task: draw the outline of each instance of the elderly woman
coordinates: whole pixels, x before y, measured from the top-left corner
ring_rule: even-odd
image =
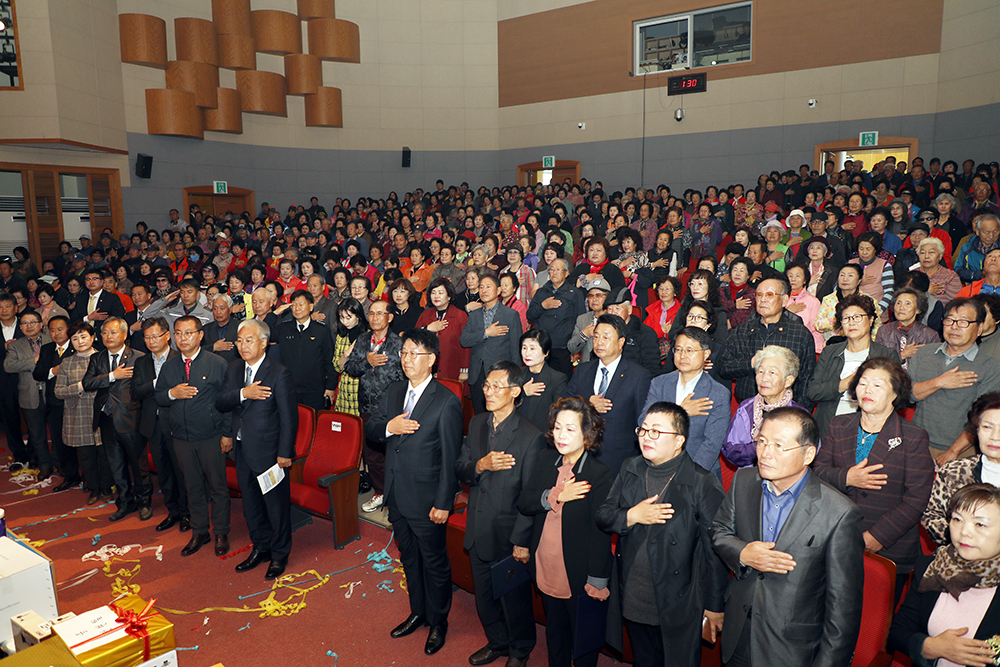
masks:
[[[711,270],[699,269],[692,272],[688,284],[688,291],[682,301],[680,310],[671,325],[670,338],[675,338],[679,330],[689,325],[687,321],[687,313],[690,306],[696,301],[706,302],[713,308],[717,325],[711,332],[714,340],[722,344],[726,342],[729,334],[728,317],[725,309],[721,302],[722,288]]]
[[[931,539],[939,543],[944,544],[949,519],[947,509],[950,498],[959,489],[968,484],[983,482],[1000,485],[1000,391],[982,395],[973,404],[969,411],[966,429],[977,436],[980,455],[969,458],[961,458],[948,462],[939,469],[933,485],[930,498],[921,521]]]
[[[807,269],[805,265],[797,262],[789,264],[786,268],[785,273],[791,289],[786,309],[800,317],[806,327],[814,337],[816,354],[821,353],[825,344],[824,336],[815,330],[815,322],[819,312],[820,304],[819,300],[807,290],[806,285]]]
[[[610,644],[622,650],[622,618],[629,631],[635,667],[666,665],[666,656],[670,656],[669,665],[700,666],[703,624],[708,623],[713,638],[721,629],[728,572],[711,547],[710,525],[725,495],[717,477],[694,462],[684,450],[690,421],[686,412],[674,403],[658,402],[651,405],[638,429],[641,455],[626,460],[605,502],[601,505],[596,518],[599,527],[618,536],[615,560],[616,594],[612,599],[608,627]]]
[[[418,320],[423,311],[419,304],[420,298],[413,284],[407,278],[399,278],[391,283],[388,291],[390,299],[390,312],[394,316],[390,326],[391,331],[399,335],[406,331],[415,327]]]
[[[750,277],[754,270],[754,263],[746,257],[737,257],[731,262],[729,271],[730,281],[719,288],[720,301],[725,309],[730,329],[735,329],[746,321],[755,312],[756,296],[756,290],[750,281]]]
[[[909,358],[921,347],[926,344],[933,344],[941,342],[937,332],[918,321],[928,309],[928,300],[926,294],[909,287],[905,287],[896,291],[889,305],[896,319],[880,327],[875,338],[876,343],[897,351],[902,361],[903,367],[907,367]]]
[[[100,430],[94,427],[94,402],[96,393],[83,390],[82,381],[88,367],[91,356],[97,352],[94,347],[95,335],[93,327],[86,322],[77,322],[70,327],[69,334],[75,353],[64,357],[58,368],[54,390],[55,397],[64,400],[63,415],[63,440],[66,445],[76,449],[82,472],[85,490],[90,492],[86,504],[91,506],[100,500],[111,501],[113,481],[107,455],[102,445]]]
[[[549,407],[560,397],[568,382],[567,376],[553,368],[546,362],[551,350],[551,338],[545,330],[533,329],[524,333],[519,340],[522,361],[525,369],[522,400],[518,408],[519,412],[543,432],[548,428]]]
[[[467,321],[467,313],[455,304],[457,297],[454,287],[447,278],[442,277],[432,280],[428,288],[429,304],[417,321],[415,326],[428,329],[438,335],[441,353],[437,361],[437,377],[460,380],[462,382],[467,381],[470,356],[470,349],[461,347],[459,339]]]
[[[932,236],[922,240],[918,246],[917,253],[919,264],[918,270],[926,274],[930,280],[929,293],[945,303],[955,298],[962,287],[961,280],[956,272],[940,264],[945,252],[944,243],[939,239]]]
[[[963,239],[968,235],[968,228],[958,217],[959,209],[958,202],[954,195],[943,192],[934,199],[932,203],[937,212],[936,227],[948,233],[951,240],[953,248],[960,248]]]
[[[950,532],[950,543],[937,549],[932,557],[922,557],[917,560],[912,584],[902,606],[894,616],[888,639],[890,648],[907,653],[916,666],[936,665],[940,667],[959,665],[985,667],[996,664],[998,650],[996,637],[1000,632],[1000,600],[996,595],[1000,579],[1000,489],[991,484],[978,483],[966,486],[955,493],[948,504],[947,521]]]
[[[792,400],[792,387],[797,377],[800,365],[799,360],[788,348],[768,344],[755,354],[752,360],[758,391],[757,395],[741,402],[733,416],[721,452],[733,464],[740,467],[753,466],[756,460],[756,444],[764,413],[785,406],[801,407]]]
[[[831,253],[829,244],[826,237],[812,237],[805,242],[806,256],[803,260],[808,268],[807,283],[809,293],[821,301],[836,289],[839,268],[831,263]]]
[[[679,296],[681,289],[681,281],[675,277],[669,276],[656,287],[658,300],[651,304],[647,310],[647,316],[643,323],[653,328],[660,343],[661,360],[669,355],[669,333],[673,322],[681,307]]]
[[[846,340],[828,345],[820,354],[806,394],[809,399],[816,402],[815,416],[820,434],[824,434],[834,416],[852,413],[857,410],[858,404],[848,391],[857,370],[863,362],[872,357],[887,357],[899,364],[899,355],[895,350],[873,342],[871,332],[876,316],[875,306],[871,298],[862,294],[851,294],[839,301],[836,308],[837,328],[843,331]]]
[[[862,510],[865,549],[890,559],[896,564],[897,578],[896,595],[898,600],[920,550],[919,522],[931,492],[935,467],[929,452],[928,434],[896,413],[908,404],[911,392],[911,379],[899,363],[884,357],[872,357],[861,364],[850,383],[848,393],[859,405],[861,412],[834,417],[822,438],[823,445],[811,467],[818,476],[846,495]]]
[[[858,264],[848,264],[841,268],[838,276],[837,289],[822,300],[820,310],[815,323],[815,329],[829,338],[832,335],[841,335],[836,315],[838,302],[851,294],[860,294],[860,285],[863,275],[863,270]],[[881,308],[875,303],[876,320],[873,326],[873,338],[880,324]]]
[[[606,278],[613,294],[627,285],[621,270],[611,262],[609,257],[610,245],[606,239],[601,237],[593,237],[585,242],[585,259],[573,269],[567,280],[571,284],[586,290],[587,285],[599,276]]]
[[[683,237],[683,247],[685,252],[689,253],[691,259],[697,260],[706,255],[715,252],[723,233],[721,221],[713,215],[712,206],[707,203],[702,203],[697,207],[696,216],[691,219]]]
[[[546,437],[551,448],[541,452],[529,482],[522,490],[518,502],[519,511],[533,519],[529,568],[541,596],[547,620],[546,637],[550,667],[595,667],[598,655],[597,649],[573,660],[578,598],[585,594],[597,600],[607,600],[612,564],[611,539],[595,522],[598,509],[608,496],[613,480],[612,471],[595,456],[602,442],[604,420],[592,405],[580,396],[559,399],[551,406]]]
[[[849,260],[849,264],[856,264],[862,267],[863,274],[859,287],[861,292],[870,296],[883,312],[881,319],[883,323],[889,320],[887,309],[892,296],[894,284],[893,257],[887,253],[883,252],[883,240],[881,235],[873,231],[868,231],[859,236],[857,244],[857,256]]]
[[[782,238],[784,234],[784,227],[779,221],[771,221],[764,225],[761,230],[767,245],[765,261],[770,267],[783,274],[786,265],[786,261],[789,261],[790,254],[788,246],[782,243]]]

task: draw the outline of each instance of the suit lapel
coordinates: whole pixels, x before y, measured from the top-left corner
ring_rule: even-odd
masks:
[[[410,419],[419,421],[419,417],[423,414],[429,404],[433,403],[436,392],[435,382],[433,379],[418,399],[413,408]],[[404,409],[405,407],[405,394],[408,389],[404,391]]]
[[[622,357],[619,362],[615,372],[609,380],[609,385],[604,395],[607,399],[612,400],[612,397],[616,394],[618,389],[624,382],[627,360]]]
[[[737,507],[737,535],[750,535],[750,541],[760,541],[762,537],[761,517],[762,487],[762,478],[754,467],[751,471],[743,474],[751,477],[740,495],[740,502]],[[747,520],[751,525],[746,525]]]
[[[803,530],[807,527],[818,510],[819,492],[819,478],[811,473],[776,539],[776,550],[783,551],[800,536]]]
[[[868,457],[868,465],[883,463],[885,458],[889,455],[892,450],[902,444],[901,433],[901,426],[898,415],[892,413],[886,422],[882,430],[879,434]]]

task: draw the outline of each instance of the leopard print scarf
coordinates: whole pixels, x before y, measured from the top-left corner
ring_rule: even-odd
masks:
[[[985,560],[969,561],[959,557],[953,544],[939,547],[935,552],[933,561],[925,572],[918,588],[919,592],[938,591],[947,592],[957,600],[960,594],[971,588],[988,588],[1000,585],[1000,556]]]

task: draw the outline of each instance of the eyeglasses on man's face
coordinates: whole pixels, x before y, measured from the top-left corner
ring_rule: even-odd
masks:
[[[943,325],[947,327],[951,327],[953,326],[960,329],[966,329],[973,324],[976,324],[976,322],[964,319],[961,319],[950,317],[943,319]]]

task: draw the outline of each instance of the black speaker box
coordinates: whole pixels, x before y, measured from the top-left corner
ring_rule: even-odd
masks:
[[[409,168],[411,164],[411,151],[409,147],[402,147],[402,168]]]
[[[151,176],[151,172],[153,160],[152,156],[141,153],[137,154],[135,173],[138,178],[145,179],[149,179]]]

